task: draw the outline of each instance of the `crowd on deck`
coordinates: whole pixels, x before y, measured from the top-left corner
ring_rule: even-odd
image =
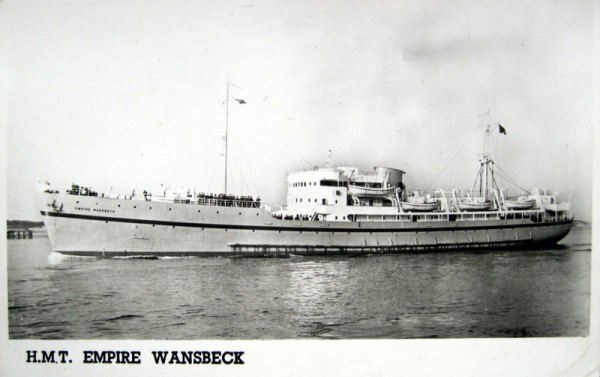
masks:
[[[273,215],[273,217],[282,220],[296,220],[300,221],[300,220],[304,221],[308,221],[310,219],[308,215],[297,215],[299,214],[294,215],[288,214],[284,215],[280,213],[277,213]],[[315,217],[315,220],[318,221],[318,217]]]
[[[261,202],[261,198],[259,197],[254,198],[251,196],[239,196],[227,194],[200,193],[196,196],[197,204],[211,205],[233,207],[256,208],[260,208]],[[98,196],[98,193],[87,187],[81,187],[78,185],[72,184],[70,189],[66,190],[66,193],[71,195],[94,196]],[[144,189],[143,194],[144,200],[150,201],[152,197],[152,193]],[[187,198],[184,199],[187,204],[191,202],[192,195],[188,189]],[[133,190],[130,196],[125,195],[125,199],[133,199],[135,196],[135,190]],[[182,199],[177,198],[176,201],[181,201]]]
[[[73,183],[70,190],[68,188],[66,191],[67,194],[74,195],[89,196],[93,196],[97,197],[98,193],[94,191],[89,187],[80,187],[80,186]]]
[[[223,206],[233,207],[256,208],[260,208],[261,199],[259,196],[255,199],[251,196],[238,196],[226,194],[201,193],[197,195],[198,204],[205,204]]]

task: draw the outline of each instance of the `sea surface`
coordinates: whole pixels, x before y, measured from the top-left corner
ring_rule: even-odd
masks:
[[[408,338],[523,337],[585,336],[589,333],[591,247],[591,227],[578,225],[558,246],[541,250],[526,250],[381,255],[362,257],[299,257],[264,259],[215,257],[164,258],[155,260],[75,258],[52,253],[48,237],[40,236],[27,240],[8,240],[8,291],[9,335],[11,339],[193,339]]]

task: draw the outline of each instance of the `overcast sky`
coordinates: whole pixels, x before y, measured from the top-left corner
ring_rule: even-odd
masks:
[[[102,191],[127,191],[178,182],[196,186],[201,192],[223,191],[223,144],[227,74],[232,83],[230,96],[246,100],[246,105],[230,103],[230,192],[261,195],[263,201],[285,203],[286,174],[324,164],[331,148],[335,165],[363,167],[388,166],[406,170],[405,182],[409,188],[471,187],[477,173],[482,137],[476,126],[489,120],[478,116],[489,111],[491,122],[501,122],[508,135],[494,134],[495,161],[520,187],[553,187],[566,199],[571,195],[576,217],[591,220],[592,160],[592,2],[508,1],[240,1],[183,1],[17,2],[3,4],[8,20],[8,219],[40,219],[34,191],[37,180],[47,180],[62,190],[74,182]]]

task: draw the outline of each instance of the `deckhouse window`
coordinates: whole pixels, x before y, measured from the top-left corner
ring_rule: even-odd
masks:
[[[340,184],[341,183],[336,180],[321,180],[320,182],[320,186],[338,187]]]

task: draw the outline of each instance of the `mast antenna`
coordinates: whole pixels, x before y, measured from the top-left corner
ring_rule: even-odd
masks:
[[[224,158],[225,156],[224,177],[224,193],[227,194],[227,183],[228,161],[228,123],[229,101],[229,88],[230,82],[229,84],[228,72],[227,75],[227,80],[226,101],[225,99],[226,107],[226,118],[225,141],[225,153]]]

